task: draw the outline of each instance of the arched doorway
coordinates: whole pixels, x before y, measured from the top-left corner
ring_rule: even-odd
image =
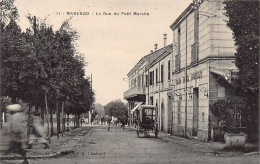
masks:
[[[172,100],[171,96],[168,96],[168,115],[167,113],[168,119],[168,134],[172,134],[172,130],[173,118],[173,107]]]

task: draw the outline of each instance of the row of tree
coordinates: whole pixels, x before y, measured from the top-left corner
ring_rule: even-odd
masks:
[[[19,15],[17,9],[13,4],[13,0],[5,0],[1,2],[1,19],[0,23],[1,37],[0,49],[1,61],[1,92],[2,96],[10,96],[13,104],[17,100],[21,100],[29,105],[28,116],[31,116],[31,107],[35,106],[36,112],[50,114],[51,119],[55,111],[58,119],[60,117],[59,112],[73,114],[77,116],[89,110],[94,102],[94,96],[89,79],[84,77],[84,63],[76,58],[78,53],[75,47],[75,41],[79,36],[77,32],[70,26],[70,19],[64,21],[61,26],[57,31],[53,30],[52,26],[48,25],[45,20],[29,15],[27,17],[30,25],[24,33],[17,23]],[[60,131],[60,124],[58,124],[58,134]],[[53,135],[53,126],[51,126],[51,132]]]

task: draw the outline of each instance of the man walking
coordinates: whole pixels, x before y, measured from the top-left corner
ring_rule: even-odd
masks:
[[[32,147],[35,142],[35,141],[41,143],[45,146],[44,149],[48,149],[49,147],[49,146],[45,138],[45,131],[44,127],[41,122],[42,122],[40,117],[38,116],[32,116],[32,134],[30,134],[29,139],[29,144],[28,149],[32,149]]]
[[[26,137],[26,118],[25,113],[22,112],[22,106],[19,104],[12,104],[14,105],[9,105],[6,107],[8,112],[10,112],[10,130],[10,151],[16,153],[21,154],[23,158],[23,164],[29,164],[27,159],[25,147]]]

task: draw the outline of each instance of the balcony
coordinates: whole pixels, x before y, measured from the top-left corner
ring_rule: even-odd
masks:
[[[129,101],[136,101],[140,102],[145,101],[145,88],[140,86],[141,87],[135,87],[128,90],[124,92],[124,99],[128,100]]]

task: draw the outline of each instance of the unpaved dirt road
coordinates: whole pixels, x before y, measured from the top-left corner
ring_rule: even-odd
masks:
[[[30,164],[85,164],[89,163],[110,164],[116,164],[120,163],[124,164],[145,163],[216,163],[259,163],[259,159],[258,156],[242,156],[228,157],[210,155],[211,150],[207,148],[197,148],[191,145],[182,139],[173,142],[164,140],[160,138],[156,139],[151,137],[145,138],[137,138],[135,131],[129,128],[122,130],[119,126],[115,127],[111,127],[110,131],[108,131],[106,126],[93,126],[91,130],[85,136],[79,136],[76,145],[72,147],[73,152],[58,158],[34,159],[29,160]],[[5,161],[5,163],[13,163],[16,161]]]

